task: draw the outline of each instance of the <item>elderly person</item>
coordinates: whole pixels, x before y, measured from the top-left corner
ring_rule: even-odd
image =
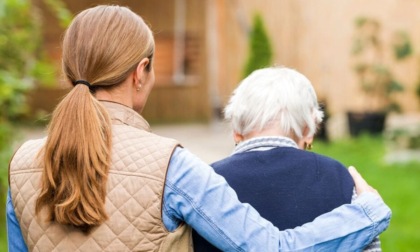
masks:
[[[323,117],[323,113],[319,108],[316,94],[309,80],[297,71],[282,67],[273,67],[254,71],[250,76],[243,80],[239,86],[234,92],[225,110],[225,116],[232,126],[236,146],[232,155],[211,165],[216,172],[225,177],[228,183],[237,193],[240,200],[250,204],[258,210],[262,216],[281,229],[295,228],[313,220],[318,216],[352,200],[354,184],[349,172],[342,164],[335,160],[306,150],[311,148],[316,129]],[[194,233],[194,246],[196,251],[219,251]],[[369,246],[369,251],[380,251],[379,239]],[[337,230],[341,226],[337,222]]]
[[[65,80],[74,87],[55,109],[45,138],[27,141],[17,150],[10,164],[9,174],[10,188],[7,204],[8,244],[11,251],[192,251],[191,227],[197,230],[201,235],[224,251],[277,251],[331,249],[353,250],[365,245],[389,225],[390,210],[356,172],[355,179],[362,193],[354,203],[343,206],[298,229],[285,231],[280,231],[248,205],[240,203],[235,193],[221,176],[217,175],[210,167],[180,146],[179,142],[153,134],[147,122],[140,114],[152,89],[155,80],[153,62],[155,46],[152,32],[141,17],[124,6],[98,6],[82,11],[74,19],[64,35],[62,64]],[[340,229],[334,230],[339,223]],[[336,241],[344,239],[346,243]]]

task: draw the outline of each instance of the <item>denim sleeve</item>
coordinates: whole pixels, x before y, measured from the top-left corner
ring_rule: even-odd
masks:
[[[18,221],[15,214],[14,207],[12,202],[10,190],[8,190],[6,208],[7,230],[8,251],[19,252],[24,252],[28,251],[26,244],[24,241]]]
[[[382,251],[381,247],[381,243],[378,235],[374,239],[368,246],[364,248],[363,252],[380,252]],[[356,200],[357,196],[356,190],[354,187],[353,192],[352,199],[352,203]]]
[[[240,204],[235,192],[229,187],[224,178],[218,175],[206,164],[201,161],[185,149],[177,148],[172,157],[169,165],[164,194],[163,221],[168,230],[173,231],[180,223],[185,222],[198,232],[204,238],[223,251],[359,251],[371,242],[375,236],[382,232],[388,227],[391,214],[390,210],[379,197],[371,193],[364,193],[355,200],[353,204],[344,205],[317,218],[312,222],[296,228],[283,231],[280,231],[269,222],[261,217],[254,208],[247,204]]]

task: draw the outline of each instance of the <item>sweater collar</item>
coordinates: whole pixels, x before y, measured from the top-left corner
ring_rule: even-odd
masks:
[[[297,144],[291,139],[287,137],[279,136],[271,136],[267,137],[256,137],[242,142],[237,145],[233,153],[234,154],[250,151],[262,151],[272,149],[278,147],[287,147],[298,148]]]
[[[131,108],[119,103],[108,101],[100,101],[101,103],[107,110],[113,123],[119,123],[124,124],[140,129],[150,132],[151,131],[150,126],[146,120],[139,114]]]

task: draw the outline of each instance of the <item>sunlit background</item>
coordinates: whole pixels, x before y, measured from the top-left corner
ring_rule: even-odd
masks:
[[[257,68],[275,65],[291,67],[306,75],[312,82],[327,116],[315,143],[313,151],[333,157],[346,165],[355,165],[372,185],[378,189],[393,211],[393,217],[389,228],[381,237],[383,251],[416,251],[420,246],[420,225],[418,192],[420,188],[420,32],[420,0],[337,0],[333,1],[271,0],[129,0],[122,1],[66,0],[0,0],[0,140],[1,198],[4,203],[7,189],[7,167],[14,150],[27,138],[43,136],[50,112],[68,89],[62,80],[60,69],[62,35],[73,16],[82,10],[100,4],[118,4],[127,6],[142,16],[154,32],[156,45],[155,62],[156,83],[143,114],[157,134],[176,138],[209,164],[228,155],[233,147],[229,126],[222,121],[222,111],[232,91],[245,76]],[[4,211],[1,207],[0,251],[7,250]]]

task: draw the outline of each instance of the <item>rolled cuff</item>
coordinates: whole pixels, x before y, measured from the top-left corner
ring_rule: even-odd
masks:
[[[372,239],[377,236],[388,228],[392,214],[391,210],[378,195],[370,192],[365,192],[357,197],[353,203],[361,206],[364,210],[367,216],[372,220],[373,226]]]

